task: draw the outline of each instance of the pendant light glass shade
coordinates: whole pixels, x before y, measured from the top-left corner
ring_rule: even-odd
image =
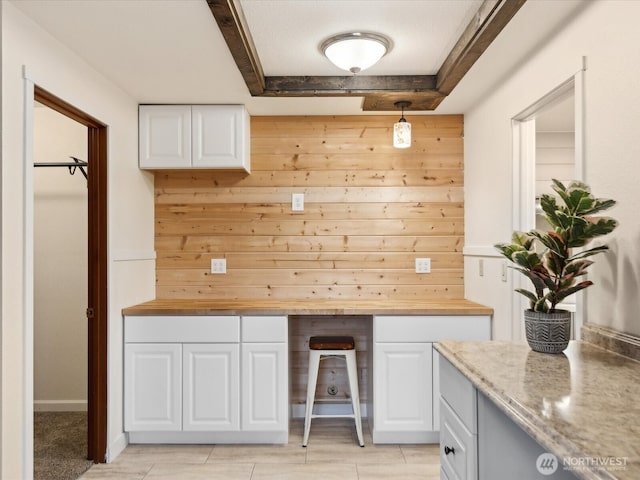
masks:
[[[411,146],[411,124],[402,118],[401,120],[394,124],[393,143],[394,148],[407,148]]]
[[[396,148],[410,148],[412,140],[411,137],[411,125],[404,117],[403,110],[410,105],[410,102],[397,102],[393,105],[402,109],[402,113],[401,117],[398,122],[394,124],[393,133],[393,146]]]
[[[381,59],[387,52],[389,47],[389,40],[382,35],[370,33],[357,33],[349,33],[333,36],[323,42],[320,47],[322,52],[333,64],[342,69],[350,72],[356,74],[371,67]]]

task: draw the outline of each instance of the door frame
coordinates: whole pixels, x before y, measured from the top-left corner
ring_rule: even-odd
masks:
[[[536,129],[535,120],[536,116],[571,95],[574,96],[574,179],[584,181],[585,123],[585,101],[584,97],[585,67],[581,70],[518,114],[512,118],[513,176],[513,204],[512,218],[513,230],[526,231],[535,228],[536,207],[535,202]],[[512,331],[512,340],[524,340],[521,317],[523,310],[528,308],[528,300],[513,290],[511,303],[513,320]],[[579,291],[576,295],[576,310],[573,317],[573,334],[577,338],[584,321],[584,295]],[[521,275],[512,276],[514,289],[519,288],[529,288],[528,281]]]
[[[97,463],[106,462],[107,440],[107,390],[108,280],[108,256],[107,215],[108,211],[107,172],[107,126],[98,120],[38,86],[34,85],[34,100],[83,125],[88,128],[87,173],[88,201],[88,301],[87,310],[88,332],[88,371],[87,458]]]

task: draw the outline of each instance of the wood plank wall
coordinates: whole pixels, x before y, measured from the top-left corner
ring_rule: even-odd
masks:
[[[155,206],[157,266],[157,298],[331,298],[422,299],[463,298],[463,116],[409,116],[414,138],[412,147],[401,151],[391,146],[391,129],[398,116],[360,116],[356,117],[252,117],[251,122],[252,173],[194,170],[157,172],[155,178]],[[369,384],[370,317],[330,317],[298,316],[290,322],[290,354],[291,404],[305,404],[309,335],[342,333],[356,336],[359,372],[369,372],[360,379],[361,401],[367,403]],[[316,397],[321,401],[349,401],[345,363],[329,359],[323,363]],[[432,258],[432,274],[415,274],[415,257]],[[227,274],[217,276],[210,273],[211,258],[227,258]],[[305,211],[291,212],[291,193],[305,194]],[[326,392],[330,384],[339,388],[334,398]]]
[[[227,171],[159,171],[155,177],[155,212],[157,264],[156,298],[335,298],[420,299],[463,298],[463,116],[408,116],[413,132],[413,146],[406,150],[393,149],[390,132],[397,116],[252,117],[251,122],[252,174]],[[415,257],[431,257],[432,274],[415,274]],[[227,258],[227,274],[210,274],[211,258]],[[305,211],[291,212],[291,193],[305,194]]]

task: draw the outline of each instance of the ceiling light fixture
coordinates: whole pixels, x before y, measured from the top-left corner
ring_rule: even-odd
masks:
[[[406,101],[400,101],[394,103],[395,106],[402,109],[401,117],[398,122],[394,124],[393,133],[393,146],[396,148],[407,148],[411,146],[411,125],[404,117],[404,109],[410,106],[412,102]]]
[[[390,42],[387,38],[379,34],[363,32],[354,32],[336,35],[329,38],[322,42],[320,49],[325,56],[336,66],[351,73],[356,74],[372,66],[380,60],[389,50]]]

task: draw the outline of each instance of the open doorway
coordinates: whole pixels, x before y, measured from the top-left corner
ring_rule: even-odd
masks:
[[[41,104],[36,102],[33,117],[33,157],[35,169],[33,177],[34,247],[34,476],[36,480],[50,478],[78,478],[92,463],[87,457],[87,326],[86,315],[88,283],[87,254],[87,192],[86,167],[64,167],[63,164],[78,164],[87,158],[87,127]]]
[[[514,230],[527,231],[533,229],[546,229],[538,200],[543,193],[553,193],[550,187],[552,177],[564,182],[572,180],[584,180],[583,163],[584,122],[583,107],[583,70],[523,111],[513,119],[514,182],[513,213]],[[582,324],[582,296],[578,293],[565,301],[560,307],[574,312],[573,336],[580,331]],[[527,299],[515,291],[512,295],[513,318],[520,318],[522,311],[528,307]],[[514,288],[527,288],[526,281],[520,274],[514,277]],[[519,321],[514,326],[514,339],[523,339],[523,332]]]
[[[107,127],[101,122],[41,88],[34,85],[34,101],[43,105],[84,126],[86,130],[86,160],[88,164],[86,171],[87,212],[86,225],[86,322],[87,436],[87,458],[95,462],[104,462],[106,458],[107,432]],[[79,181],[85,181],[78,172],[80,177]]]

